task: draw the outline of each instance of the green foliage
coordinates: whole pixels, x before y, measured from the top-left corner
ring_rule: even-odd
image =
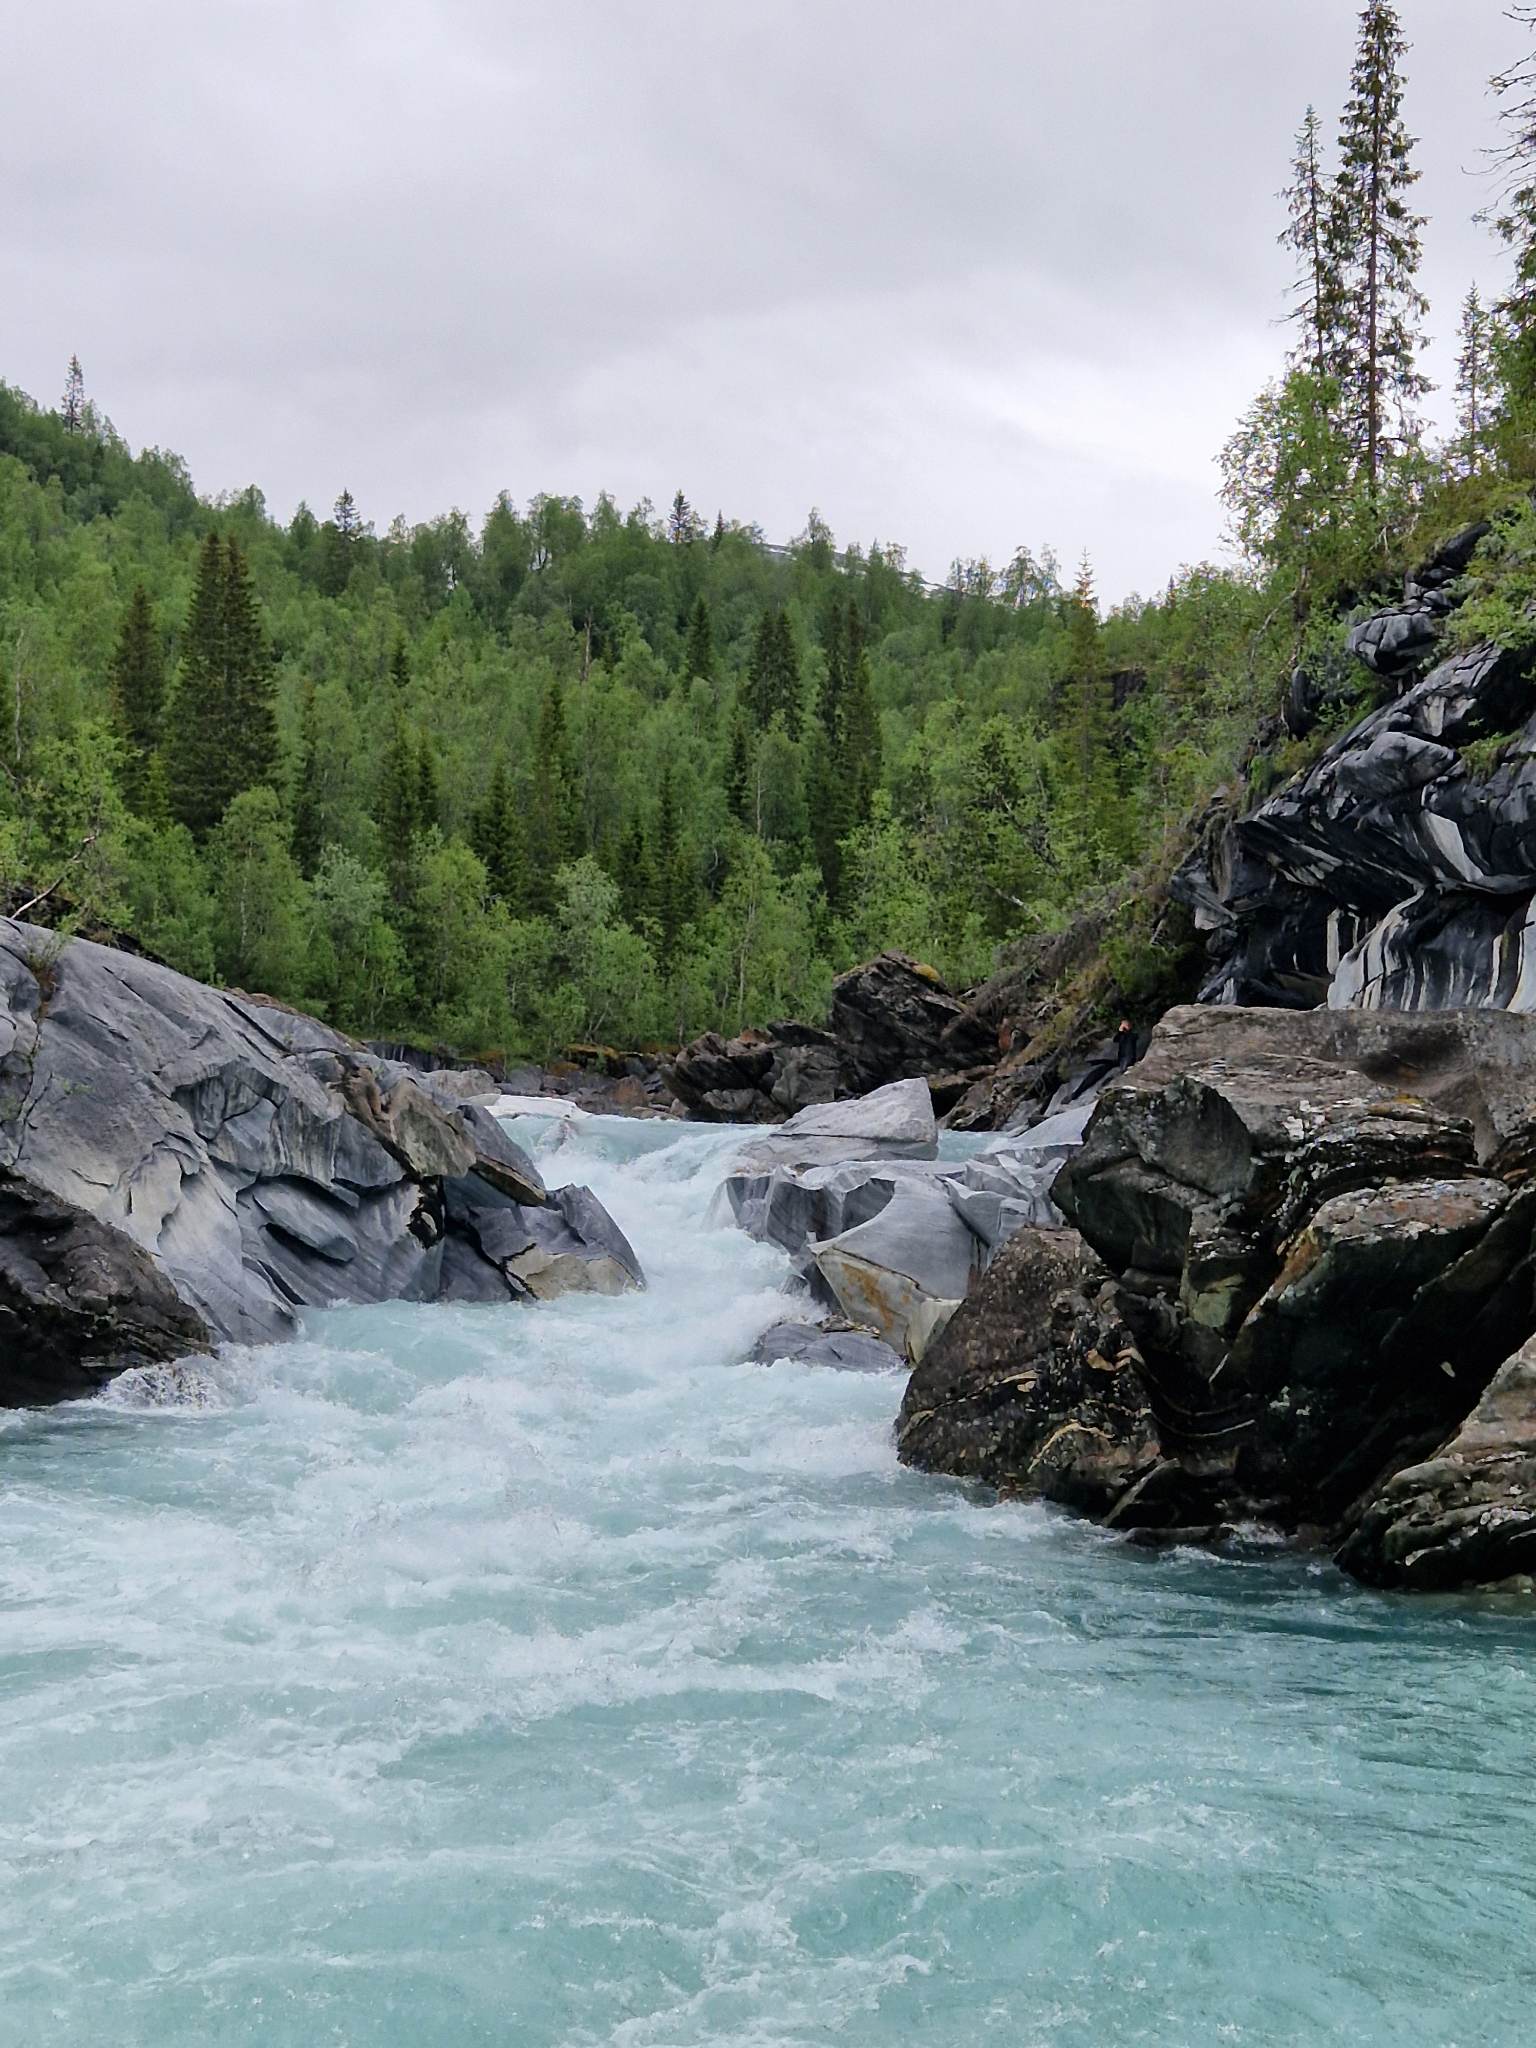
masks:
[[[1495,521],[1492,531],[1479,545],[1466,578],[1467,599],[1454,621],[1454,636],[1461,646],[1488,639],[1510,648],[1536,645],[1536,504],[1525,493]]]

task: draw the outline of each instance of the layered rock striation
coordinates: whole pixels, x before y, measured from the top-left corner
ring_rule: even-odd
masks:
[[[314,1020],[257,999],[219,992],[136,956],[0,920],[0,1399],[1,1406],[86,1392],[126,1366],[162,1362],[224,1341],[263,1342],[292,1333],[300,1309],[390,1299],[514,1302],[578,1287],[610,1292],[642,1283],[632,1250],[586,1189],[547,1190],[534,1166],[457,1078],[423,1077],[369,1054]]]

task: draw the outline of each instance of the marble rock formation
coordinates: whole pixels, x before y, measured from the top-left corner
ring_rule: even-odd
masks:
[[[586,1190],[547,1191],[535,1167],[481,1106],[455,1103],[404,1067],[373,1057],[315,1020],[253,998],[223,993],[127,953],[0,920],[0,1333],[0,1406],[79,1394],[127,1365],[154,1364],[225,1341],[261,1342],[291,1334],[301,1308],[391,1299],[513,1301],[577,1286],[613,1291],[640,1283],[639,1267],[621,1235]]]
[[[1421,571],[1405,604],[1364,622],[1351,635],[1352,648],[1399,692],[1328,746],[1316,762],[1243,816],[1222,822],[1175,878],[1173,888],[1207,934],[1213,963],[1200,1000],[1227,1004],[1389,1009],[1536,1008],[1536,651],[1481,644],[1449,655],[1420,677],[1416,672],[1454,601],[1452,582],[1481,533],[1470,528]]]

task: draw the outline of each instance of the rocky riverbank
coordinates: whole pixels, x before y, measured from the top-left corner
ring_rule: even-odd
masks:
[[[1205,1540],[1252,1520],[1334,1547],[1347,1570],[1376,1584],[1428,1587],[1518,1579],[1536,1571],[1536,1381],[1529,1348],[1536,1318],[1536,1018],[1493,1011],[1428,1014],[1178,1008],[1159,1025],[1146,1060],[1104,1091],[1079,1152],[1063,1166],[1051,1192],[1071,1229],[1016,1232],[914,1371],[900,1414],[902,1459],[1080,1508],[1121,1529]]]

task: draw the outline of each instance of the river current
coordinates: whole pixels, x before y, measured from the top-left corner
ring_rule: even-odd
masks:
[[[0,1416],[0,2045],[201,2048],[258,2042],[276,2048],[787,2048],[826,2043],[1028,2048],[1349,2043],[1479,2048],[1536,2040],[1536,1627],[1508,1605],[1390,1601],[1284,1552],[1153,1558],[1062,1517],[899,1469],[890,1438],[900,1379],[738,1362],[783,1308],[779,1255],[707,1222],[708,1200],[741,1133],[605,1120],[519,1126],[551,1181],[587,1181],[631,1235],[652,1282],[646,1294],[503,1309],[395,1306],[316,1315],[298,1343],[227,1354],[208,1370],[202,1405],[165,1403],[131,1378],[89,1404]]]

